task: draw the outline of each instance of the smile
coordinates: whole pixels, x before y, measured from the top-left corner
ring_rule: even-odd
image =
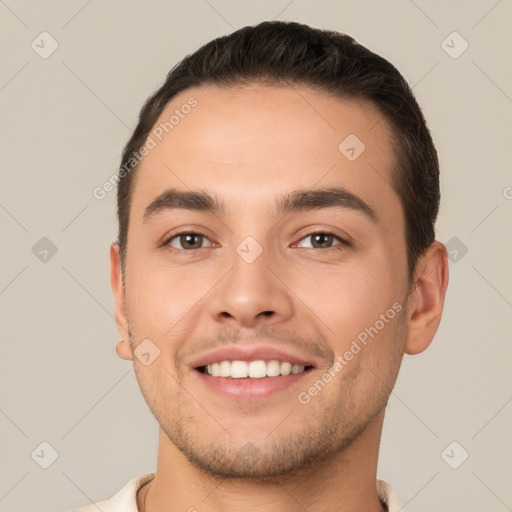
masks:
[[[204,374],[214,377],[226,377],[234,379],[261,379],[267,377],[275,377],[299,374],[305,372],[310,366],[297,365],[287,361],[271,360],[267,361],[263,360],[244,361],[240,360],[224,360],[197,368]]]

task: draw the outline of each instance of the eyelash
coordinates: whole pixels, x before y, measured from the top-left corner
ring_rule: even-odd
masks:
[[[332,235],[335,239],[339,241],[340,243],[331,247],[324,249],[315,249],[324,252],[327,252],[333,250],[340,250],[347,247],[350,247],[350,243],[342,238],[334,232],[327,230],[319,230],[310,233],[301,238],[299,242],[309,237],[319,234],[328,235]],[[174,234],[167,239],[162,245],[167,248],[173,252],[192,253],[195,251],[208,248],[209,247],[202,247],[198,249],[178,249],[174,247],[170,246],[170,242],[176,238],[185,235],[192,235],[201,236],[209,240],[207,236],[202,233],[194,231],[183,231]],[[307,248],[310,249],[314,249],[316,248]]]

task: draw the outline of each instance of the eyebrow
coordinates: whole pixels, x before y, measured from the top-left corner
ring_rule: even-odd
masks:
[[[298,190],[284,195],[277,199],[276,206],[276,212],[280,216],[293,212],[298,212],[331,208],[349,209],[363,214],[374,223],[378,223],[379,217],[376,211],[372,206],[359,196],[342,187],[331,187],[322,189],[306,190]],[[165,211],[175,209],[183,209],[193,211],[201,211],[219,215],[226,215],[226,204],[215,196],[204,190],[186,191],[172,188],[165,191],[154,199],[146,208],[143,217],[144,222]]]

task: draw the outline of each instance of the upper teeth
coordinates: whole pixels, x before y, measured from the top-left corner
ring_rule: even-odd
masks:
[[[300,365],[293,365],[288,362],[282,362],[275,360],[266,361],[262,360],[257,360],[249,362],[236,360],[234,361],[225,360],[220,362],[207,365],[206,369],[208,374],[215,377],[248,378],[258,378],[271,377],[301,373],[305,370],[305,367]]]

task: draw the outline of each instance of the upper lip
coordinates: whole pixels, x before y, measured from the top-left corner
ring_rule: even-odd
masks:
[[[232,361],[238,360],[243,361],[266,360],[264,361],[277,360],[283,362],[289,362],[296,365],[309,366],[315,366],[314,362],[302,356],[297,355],[287,351],[270,346],[258,345],[260,346],[227,346],[205,353],[192,362],[191,367],[196,368],[227,360]]]

